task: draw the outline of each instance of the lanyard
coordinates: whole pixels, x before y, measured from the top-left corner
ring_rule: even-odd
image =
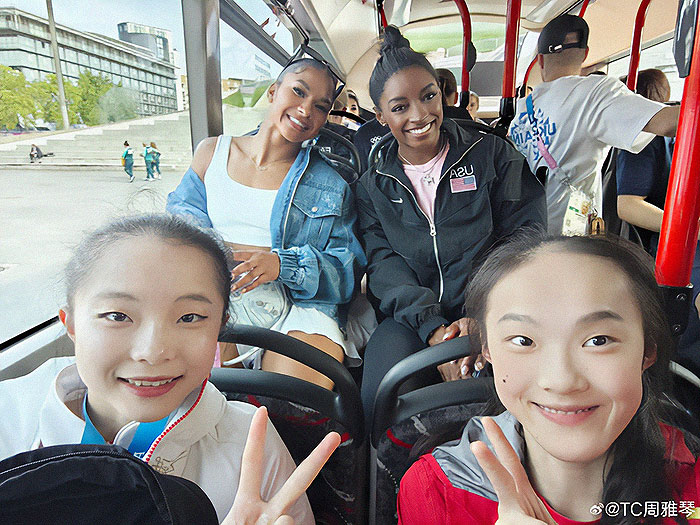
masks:
[[[129,446],[128,451],[136,457],[141,459],[146,453],[157,437],[162,433],[166,426],[170,415],[158,421],[148,423],[140,422],[138,426]],[[85,422],[85,427],[81,441],[81,444],[107,444],[103,437],[98,431],[90,419],[86,409],[87,397],[86,393],[83,403],[83,415]]]
[[[551,170],[555,170],[558,166],[556,162],[550,153],[539,133],[536,118],[535,118],[532,94],[530,94],[526,99],[526,106],[529,120],[534,133],[537,139],[537,146],[540,153]]]

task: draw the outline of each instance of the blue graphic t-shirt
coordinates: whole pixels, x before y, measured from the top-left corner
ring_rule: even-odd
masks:
[[[609,146],[636,152],[641,150],[654,136],[642,131],[648,122],[663,106],[631,92],[623,83],[613,78],[598,75],[586,77],[576,76],[566,76],[536,86],[532,94],[534,113],[540,135],[550,154],[575,187],[592,197],[597,213],[602,214],[602,187],[600,168]],[[533,173],[542,167],[549,169],[537,146],[537,139],[527,113],[525,98],[517,101],[516,116],[511,124],[509,133],[517,148],[526,158]],[[570,194],[570,188],[555,178],[548,178],[546,186],[548,214],[548,231],[553,234],[561,233],[564,215]]]

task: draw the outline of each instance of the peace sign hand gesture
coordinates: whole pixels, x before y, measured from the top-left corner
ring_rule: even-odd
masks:
[[[239,487],[232,507],[221,525],[294,525],[294,519],[285,513],[306,490],[334,451],[340,443],[340,435],[334,432],[329,433],[302,463],[294,471],[276,494],[267,502],[262,500],[260,492],[262,483],[264,447],[268,420],[266,407],[260,407],[256,411],[251,422],[242,458]]]
[[[499,518],[495,525],[557,525],[544,504],[534,491],[520,460],[498,425],[490,418],[484,417],[482,422],[487,435],[494,448],[496,455],[492,453],[484,442],[478,441],[471,444],[471,449],[480,465],[490,480],[496,492],[498,499],[498,514]]]

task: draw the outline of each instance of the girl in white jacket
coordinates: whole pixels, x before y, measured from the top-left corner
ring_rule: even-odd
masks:
[[[75,345],[75,357],[50,360],[29,375],[0,383],[0,409],[5,416],[0,427],[0,459],[37,447],[74,443],[94,444],[111,443],[122,446],[160,472],[181,476],[198,484],[209,495],[221,522],[231,510],[238,487],[243,450],[255,408],[243,403],[229,401],[207,380],[213,363],[219,332],[226,321],[231,276],[222,242],[175,216],[155,215],[120,219],[88,236],[77,249],[66,270],[67,300],[59,315]],[[268,423],[260,493],[263,500],[270,500],[296,467],[274,427]],[[287,511],[297,524],[312,524],[314,519],[305,495]]]

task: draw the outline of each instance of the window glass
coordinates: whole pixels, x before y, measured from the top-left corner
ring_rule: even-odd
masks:
[[[287,29],[292,27],[283,15],[281,20],[271,9],[268,4],[263,0],[234,0],[241,8],[263,28],[265,32],[273,38],[287,53],[292,54],[295,47],[295,42],[299,41],[298,34],[295,29]]]
[[[221,68],[224,134],[240,135],[255,129],[263,119],[267,106],[267,97],[263,96],[266,91],[282,69],[281,65],[257,48],[232,28],[222,21],[220,27]],[[294,35],[273,13],[263,0],[235,0],[252,18],[262,26],[263,31],[272,36],[289,55],[294,51]]]
[[[53,1],[53,9],[56,22],[70,129],[64,131],[50,43],[45,0],[0,0],[0,22],[10,17],[17,22],[0,26],[0,92],[9,86],[18,96],[0,110],[0,182],[2,238],[0,245],[0,311],[13,314],[0,316],[0,344],[56,316],[62,301],[61,271],[74,245],[85,232],[118,215],[163,211],[167,194],[177,186],[191,159],[189,113],[174,90],[167,98],[155,88],[165,79],[166,85],[180,88],[179,76],[185,75],[185,49],[180,0],[129,0]],[[118,23],[125,21],[162,28],[169,32],[169,50],[177,49],[172,62],[153,63],[155,52],[119,43]],[[162,179],[147,183],[142,143],[154,141],[161,152]],[[125,139],[134,149],[134,183],[130,183],[121,163]],[[44,154],[54,154],[30,163],[30,146],[35,143]],[[137,44],[141,34],[127,35]],[[85,16],[88,3],[90,12],[100,16]],[[150,71],[150,83],[146,82],[146,70]],[[3,365],[3,350],[0,354],[0,369]]]
[[[684,79],[679,77],[673,54],[673,40],[668,40],[642,50],[640,57],[640,61],[639,70],[651,68],[657,68],[664,72],[668,79],[671,87],[671,101],[680,101],[683,94]],[[612,62],[608,66],[608,76],[621,77],[628,75],[630,58],[628,55],[620,59]]]
[[[472,41],[477,51],[477,63],[471,74],[469,87],[483,97],[480,104],[480,110],[497,111],[501,93],[502,63],[504,58],[505,36],[505,27],[504,23],[472,21]],[[410,42],[413,49],[424,54],[435,68],[449,69],[455,76],[458,86],[458,91],[461,91],[463,36],[462,22],[452,22],[433,26],[415,27],[404,30],[404,35]],[[521,28],[520,33],[520,43],[524,40],[529,32]]]

